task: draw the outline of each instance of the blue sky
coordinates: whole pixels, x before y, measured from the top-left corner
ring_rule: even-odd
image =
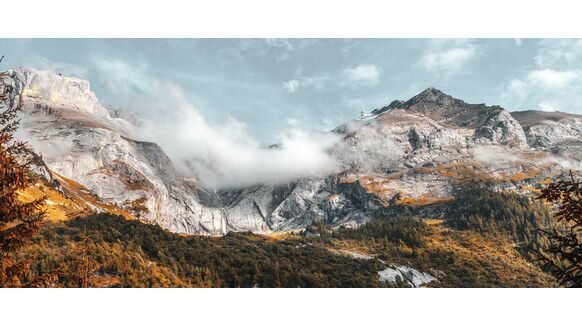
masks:
[[[491,39],[220,39],[0,39],[0,54],[6,55],[1,69],[23,66],[50,70],[90,80],[94,90],[103,103],[134,110],[147,117],[156,106],[142,107],[137,100],[151,89],[153,81],[163,81],[178,86],[206,120],[219,125],[231,119],[244,124],[249,132],[262,143],[276,142],[280,131],[290,127],[317,130],[327,130],[359,115],[361,110],[370,110],[386,104],[395,99],[407,99],[430,86],[470,102],[500,105],[509,110],[539,109],[564,111],[582,114],[582,40]]]

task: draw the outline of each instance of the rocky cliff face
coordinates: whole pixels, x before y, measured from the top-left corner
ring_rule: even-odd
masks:
[[[204,194],[191,179],[186,179],[177,175],[171,162],[160,147],[153,143],[133,139],[136,125],[118,115],[113,115],[99,102],[86,81],[64,77],[48,72],[41,72],[26,68],[11,71],[7,81],[15,90],[13,103],[22,102],[24,113],[21,126],[22,138],[27,139],[43,154],[50,170],[79,183],[98,196],[102,201],[116,205],[138,218],[156,223],[175,232],[194,234],[223,234],[230,230],[266,231],[267,227],[263,222],[229,221],[224,209],[202,205],[199,194]]]
[[[50,170],[83,185],[105,202],[116,205],[141,219],[156,223],[174,232],[218,235],[233,231],[268,232],[301,228],[315,220],[322,220],[335,225],[356,225],[376,216],[403,209],[430,217],[446,215],[441,205],[453,197],[456,187],[467,181],[486,180],[495,183],[502,188],[525,192],[538,187],[545,178],[558,174],[564,166],[580,169],[582,119],[570,116],[556,120],[527,118],[527,128],[522,127],[523,115],[513,115],[500,107],[469,104],[431,88],[406,101],[395,101],[333,131],[342,137],[331,151],[343,163],[338,171],[327,177],[301,179],[281,185],[264,185],[234,190],[211,191],[201,188],[194,177],[183,177],[176,173],[170,160],[159,146],[153,143],[139,140],[135,136],[141,122],[138,116],[116,109],[108,109],[99,103],[88,82],[29,69],[12,70],[7,80],[17,91],[13,101],[24,104],[23,137],[29,139],[44,156]]]
[[[582,160],[582,116],[568,113],[535,111],[531,111],[513,112],[512,114],[520,123],[524,128],[527,141],[530,147],[543,151],[551,152],[553,154],[578,161]]]

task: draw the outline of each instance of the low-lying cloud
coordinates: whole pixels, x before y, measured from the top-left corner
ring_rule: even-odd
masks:
[[[189,101],[182,90],[174,84],[154,80],[147,95],[139,104],[141,113],[148,113],[143,126],[143,137],[157,142],[168,154],[181,173],[196,176],[205,187],[216,189],[271,183],[282,183],[304,177],[325,175],[338,167],[338,162],[328,151],[338,139],[335,135],[307,131],[295,128],[287,129],[280,134],[279,143],[275,146],[268,147],[259,143],[247,130],[245,124],[231,117],[227,118],[224,123],[214,124],[206,120],[194,104]]]
[[[41,155],[47,163],[60,161],[71,152],[70,145],[64,144],[56,140],[48,139],[41,139],[27,130],[22,128],[17,130],[14,134],[15,139],[26,142],[33,147],[34,151]],[[20,122],[22,123],[26,123],[26,119]]]
[[[518,156],[509,150],[498,146],[492,145],[476,145],[473,150],[473,154],[475,159],[481,162],[493,164],[506,164],[514,162],[521,160]]]
[[[475,160],[484,163],[503,166],[507,166],[513,163],[530,162],[539,165],[555,164],[560,166],[564,169],[569,170],[569,169],[578,170],[582,169],[582,161],[569,157],[566,155],[553,155],[545,152],[542,156],[532,158],[530,157],[524,156],[518,152],[507,149],[500,146],[490,145],[476,145],[474,148],[473,153]]]

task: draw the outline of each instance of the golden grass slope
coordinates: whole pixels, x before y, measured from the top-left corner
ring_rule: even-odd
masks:
[[[46,196],[47,198],[44,208],[47,220],[57,222],[87,215],[93,212],[104,212],[122,216],[128,219],[135,219],[129,212],[114,205],[106,203],[102,201],[88,189],[82,185],[72,180],[66,178],[54,172],[51,172],[60,185],[60,191],[47,185],[40,180],[26,189],[18,192],[20,201],[27,202]]]

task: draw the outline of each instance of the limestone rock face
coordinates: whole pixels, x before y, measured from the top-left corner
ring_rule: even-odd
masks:
[[[513,112],[512,115],[523,124],[527,141],[530,147],[577,160],[582,160],[582,115],[554,112],[531,111]]]
[[[104,202],[114,204],[139,218],[179,233],[220,235],[233,231],[250,231],[263,233],[303,228],[314,221],[324,221],[335,226],[356,226],[370,219],[403,210],[427,217],[443,217],[442,203],[454,197],[455,187],[468,179],[490,180],[502,188],[520,191],[526,186],[535,186],[546,177],[557,174],[565,167],[581,169],[582,120],[577,117],[561,117],[556,120],[509,113],[500,107],[466,103],[431,87],[408,101],[395,101],[331,131],[342,138],[330,151],[341,163],[340,169],[328,176],[300,179],[277,185],[263,185],[217,191],[204,189],[194,177],[184,177],[177,173],[171,161],[157,144],[136,138],[142,122],[139,116],[119,109],[106,108],[98,100],[86,81],[25,68],[10,71],[4,82],[17,90],[9,101],[13,106],[22,101],[24,111],[20,138],[30,141],[44,157],[50,172],[80,183]]]
[[[519,123],[513,118],[509,112],[503,110],[494,114],[481,126],[475,130],[475,138],[485,138],[494,143],[522,148],[527,146],[527,140],[523,129]]]

